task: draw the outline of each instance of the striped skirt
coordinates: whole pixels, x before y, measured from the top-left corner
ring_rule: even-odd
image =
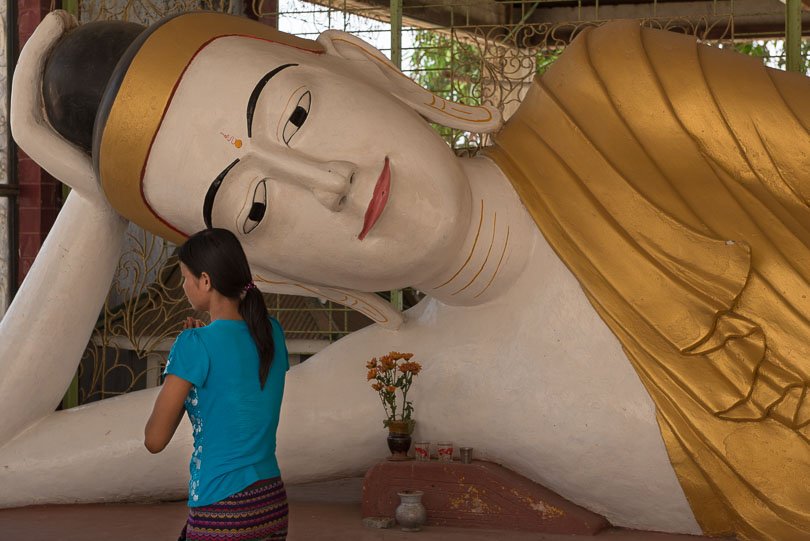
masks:
[[[245,541],[286,540],[288,524],[288,508],[285,487],[280,477],[257,482],[242,491],[214,504],[200,507],[190,507],[188,519],[178,541]]]

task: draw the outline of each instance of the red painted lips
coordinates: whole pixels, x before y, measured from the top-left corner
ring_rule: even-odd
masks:
[[[389,197],[390,189],[390,173],[389,160],[386,156],[383,168],[375,186],[371,200],[366,210],[365,214],[363,227],[357,238],[362,241],[378,220],[384,209]]]

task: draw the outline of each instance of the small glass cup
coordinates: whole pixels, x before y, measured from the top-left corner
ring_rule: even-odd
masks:
[[[430,442],[417,442],[414,446],[415,459],[418,461],[430,461]]]
[[[452,462],[453,458],[453,442],[439,442],[437,445],[437,450],[438,460],[442,462]]]

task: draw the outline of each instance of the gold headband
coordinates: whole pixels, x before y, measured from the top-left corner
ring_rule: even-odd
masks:
[[[273,42],[316,53],[324,52],[323,47],[316,42],[293,36],[252,20],[217,13],[196,12],[181,15],[168,20],[152,31],[137,51],[128,67],[109,111],[97,149],[98,175],[104,192],[111,204],[121,215],[155,234],[175,243],[183,243],[186,235],[161,218],[147,203],[143,190],[143,177],[151,148],[178,83],[187,67],[200,50],[215,39],[227,36],[244,36]]]

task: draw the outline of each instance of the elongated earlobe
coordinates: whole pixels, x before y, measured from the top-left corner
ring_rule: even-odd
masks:
[[[498,130],[503,122],[500,111],[494,107],[486,105],[478,106],[471,106],[446,100],[425,89],[406,76],[378,50],[361,39],[343,31],[329,30],[318,35],[317,42],[322,45],[328,54],[339,57],[352,62],[355,72],[370,84],[386,90],[430,121],[449,127],[479,133],[490,133]]]

